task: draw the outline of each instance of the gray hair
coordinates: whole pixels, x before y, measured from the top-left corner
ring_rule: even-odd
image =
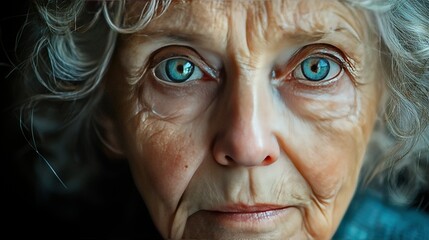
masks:
[[[382,41],[380,52],[384,68],[384,74],[388,92],[385,106],[380,113],[381,118],[372,139],[363,171],[363,180],[367,186],[372,179],[377,186],[383,186],[392,201],[399,204],[409,204],[420,190],[428,184],[429,154],[429,112],[428,108],[429,104],[429,18],[427,14],[429,10],[429,1],[410,0],[370,1],[365,0],[353,3],[373,12],[377,24],[379,35]]]
[[[163,13],[170,4],[170,0],[159,0],[147,1],[141,15],[131,24],[125,21],[124,13],[127,5],[125,1],[59,1],[34,1],[34,11],[30,15],[32,20],[27,22],[23,30],[27,30],[28,43],[24,43],[25,60],[17,67],[21,75],[26,101],[20,110],[23,132],[32,148],[48,167],[39,168],[39,172],[48,170],[56,175],[56,179],[71,190],[78,191],[82,182],[91,177],[101,163],[97,162],[94,151],[100,143],[96,118],[102,102],[103,88],[101,83],[113,53],[118,34],[129,34],[145,27],[150,21]],[[385,69],[387,93],[386,104],[380,113],[379,121],[370,146],[362,173],[362,181],[367,183],[388,184],[389,193],[397,203],[409,203],[427,182],[429,163],[429,127],[429,17],[429,2],[414,0],[391,0],[381,1],[373,0],[353,1],[349,0],[349,4],[366,9],[371,13],[377,24],[376,28],[381,40],[380,53]],[[53,185],[52,181],[43,180],[48,187]]]

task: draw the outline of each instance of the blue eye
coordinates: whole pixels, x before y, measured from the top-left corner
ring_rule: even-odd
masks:
[[[317,57],[313,57],[305,60],[301,63],[301,70],[304,76],[308,79],[314,81],[319,81],[324,79],[328,74],[330,70],[330,65],[327,59]]]
[[[336,77],[340,72],[342,70],[338,63],[334,61],[327,58],[321,57],[309,57],[300,63],[300,68],[297,68],[294,72],[295,78],[302,80],[306,80],[310,81],[315,82],[332,79]]]
[[[155,67],[154,72],[155,76],[161,80],[170,83],[182,83],[188,81],[197,80],[203,78],[203,72],[191,61],[186,58],[180,57],[175,57],[177,58],[172,58],[164,60]]]

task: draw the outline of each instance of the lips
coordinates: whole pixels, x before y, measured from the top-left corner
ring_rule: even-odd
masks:
[[[205,211],[207,214],[217,222],[223,225],[227,225],[231,226],[238,223],[241,227],[247,225],[252,226],[255,224],[259,225],[264,224],[268,225],[272,224],[285,216],[288,211],[289,207],[288,206],[272,205],[267,204],[249,205],[245,205],[240,204],[236,205],[231,205],[220,207],[214,210]]]
[[[193,237],[197,236],[211,239],[216,238],[230,238],[230,236],[240,236],[240,238],[253,238],[256,236],[259,238],[267,238],[282,239],[283,234],[282,229],[287,228],[292,229],[296,227],[300,224],[300,212],[296,206],[265,204],[248,205],[242,204],[234,204],[230,205],[218,206],[210,209],[200,210],[196,212],[189,217],[186,225],[185,236],[189,237]]]
[[[254,213],[272,211],[278,210],[286,208],[286,206],[267,204],[248,205],[242,204],[236,204],[234,205],[229,205],[217,208],[212,211],[223,213]]]

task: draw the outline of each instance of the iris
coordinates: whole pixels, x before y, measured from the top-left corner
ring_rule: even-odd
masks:
[[[326,78],[330,70],[330,65],[329,61],[325,58],[317,57],[310,57],[302,62],[301,65],[301,70],[303,74],[308,80],[313,81],[320,81]]]
[[[173,82],[180,83],[185,81],[189,79],[189,77],[193,74],[194,70],[194,64],[188,60],[187,59],[179,58],[173,58],[175,59],[170,59],[166,61],[165,68],[166,75],[167,75],[169,79]]]

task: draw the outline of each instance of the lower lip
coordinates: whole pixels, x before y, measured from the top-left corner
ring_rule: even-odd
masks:
[[[272,227],[276,227],[276,223],[280,221],[287,216],[291,208],[287,207],[287,208],[272,209],[263,211],[243,212],[232,212],[210,211],[205,212],[211,216],[216,222],[223,226],[227,228],[236,227],[244,228],[248,227],[250,229],[255,230],[262,229],[262,228],[267,230]]]

